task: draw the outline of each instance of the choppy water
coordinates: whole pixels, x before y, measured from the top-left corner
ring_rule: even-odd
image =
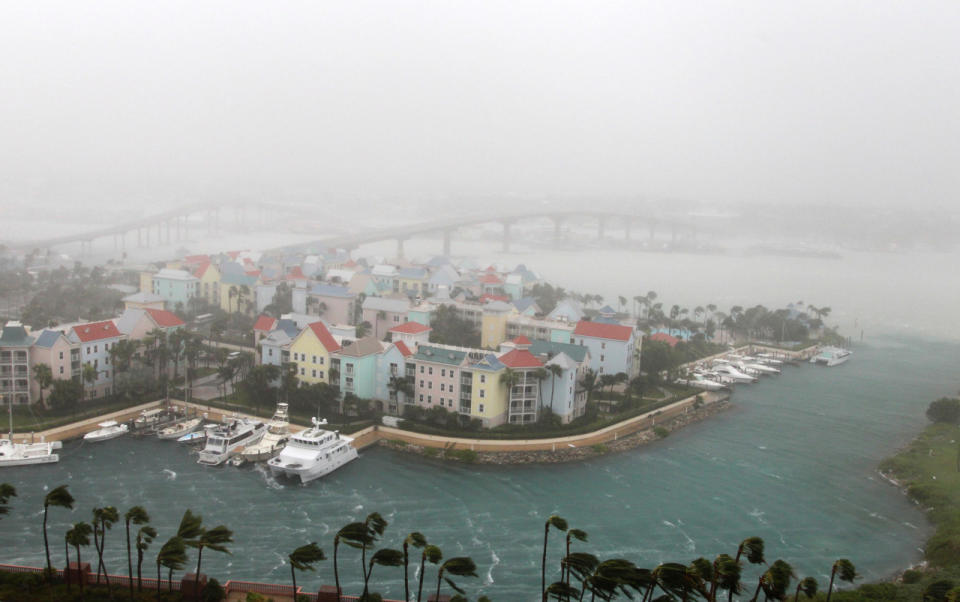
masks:
[[[471,598],[482,592],[497,600],[536,599],[543,520],[556,512],[590,533],[589,549],[602,557],[623,556],[644,565],[732,551],[740,539],[754,534],[766,538],[769,558],[785,557],[803,574],[824,577],[835,557],[851,557],[867,580],[883,577],[918,560],[928,529],[923,515],[894,488],[875,475],[877,462],[913,437],[924,424],[923,410],[930,399],[960,389],[958,344],[888,337],[860,345],[851,363],[832,369],[804,365],[735,392],[735,408],[647,447],[578,464],[513,467],[463,466],[376,449],[325,479],[306,487],[280,485],[260,469],[204,468],[174,443],[126,438],[99,444],[68,444],[59,465],[5,469],[0,476],[19,490],[12,513],[0,521],[3,562],[42,564],[41,509],[45,487],[67,482],[79,502],[73,513],[53,508],[50,526],[55,560],[62,562],[62,535],[70,522],[87,519],[93,506],[111,504],[123,510],[134,504],[145,504],[164,538],[170,535],[185,508],[201,513],[208,524],[225,524],[235,530],[234,555],[204,554],[204,570],[220,578],[287,581],[290,572],[284,557],[294,548],[315,539],[331,555],[333,530],[376,510],[390,521],[385,544],[396,547],[408,531],[421,530],[449,556],[469,554],[478,562],[480,578],[470,584]],[[119,572],[125,564],[121,528],[115,528],[108,538],[110,570]],[[346,548],[340,569],[349,591],[359,584],[358,554]],[[400,594],[399,569],[376,568],[384,594]],[[298,581],[310,587],[332,582],[332,564],[327,560],[315,574],[302,574]],[[555,538],[552,558],[559,558],[560,538]]]

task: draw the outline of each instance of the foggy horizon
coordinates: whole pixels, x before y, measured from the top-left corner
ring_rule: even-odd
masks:
[[[353,201],[344,211],[368,209],[378,200],[437,200],[461,198],[587,198],[660,200],[676,198],[718,204],[805,204],[951,209],[959,183],[954,165],[960,150],[957,24],[960,6],[946,2],[776,5],[754,2],[724,7],[689,4],[607,3],[601,5],[484,3],[476,6],[428,2],[399,6],[380,3],[258,5],[251,3],[49,3],[7,5],[0,28],[0,76],[9,84],[0,102],[5,141],[0,172],[0,203],[5,209],[76,202],[149,211],[201,200]]]

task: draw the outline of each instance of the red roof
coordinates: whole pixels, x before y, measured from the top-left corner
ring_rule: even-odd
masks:
[[[307,279],[300,266],[299,265],[293,267],[287,275],[287,279],[291,280],[296,279]]]
[[[408,357],[413,354],[413,353],[406,344],[402,340],[394,342],[395,347],[399,350],[404,357]]]
[[[573,333],[575,335],[624,341],[629,340],[633,332],[631,327],[622,325],[599,322],[583,321],[579,321]]]
[[[491,301],[499,301],[508,303],[512,300],[509,296],[503,295],[483,294],[480,298],[480,303],[485,303]]]
[[[533,368],[543,366],[543,363],[526,349],[515,349],[497,358],[501,363],[511,368]]]
[[[144,310],[153,318],[159,327],[164,328],[182,326],[186,323],[175,314],[169,311],[148,308]]]
[[[512,340],[512,342],[517,345],[532,345],[531,341],[524,335],[521,335]]]
[[[503,282],[499,277],[494,274],[486,273],[480,279],[481,284],[502,284]]]
[[[343,266],[345,268],[349,268],[356,267],[358,264],[354,260],[350,259],[344,263]]]
[[[198,266],[194,272],[193,275],[198,278],[202,278],[211,264],[208,260]]]
[[[88,342],[122,336],[113,321],[109,320],[100,322],[90,323],[73,327],[73,331],[81,342]]]
[[[407,334],[418,334],[432,330],[432,328],[415,321],[409,321],[389,329],[389,332],[393,332]]]
[[[676,346],[680,339],[666,333],[659,332],[650,336],[649,340],[653,341],[657,341],[664,342],[668,344],[672,347]]]
[[[253,269],[254,270],[248,270],[244,273],[248,276],[254,277],[258,277],[261,275],[261,271]]]
[[[183,259],[184,264],[193,265],[205,263],[209,263],[209,255],[191,255],[187,256]]]
[[[309,325],[309,327],[327,351],[332,352],[339,350],[340,346],[333,337],[325,325],[321,322],[316,322]]]
[[[253,327],[253,331],[262,331],[267,332],[272,331],[276,323],[276,319],[262,313],[258,318]]]
[[[228,251],[227,254],[232,259],[236,260],[236,259],[242,251]]]

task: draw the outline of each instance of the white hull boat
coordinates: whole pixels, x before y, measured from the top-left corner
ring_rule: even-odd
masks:
[[[268,461],[271,472],[276,476],[284,476],[298,479],[304,484],[324,476],[330,473],[358,457],[358,453],[352,444],[352,438],[341,436],[338,431],[330,431],[320,428],[327,423],[313,418],[313,427],[294,434],[278,456]]]
[[[276,412],[267,426],[267,430],[262,439],[256,444],[245,448],[241,455],[243,460],[251,462],[261,462],[269,460],[279,454],[286,445],[290,436],[288,412],[288,403],[278,403]]]
[[[704,377],[704,376],[694,373],[689,379],[681,379],[676,382],[688,386],[702,389],[708,391],[717,391],[729,388],[721,383]]]
[[[83,438],[85,442],[100,442],[116,438],[126,434],[129,430],[128,424],[120,424],[112,420],[97,424],[100,428],[93,431],[86,433]]]
[[[203,418],[195,418],[175,423],[174,425],[162,429],[158,431],[157,435],[159,439],[168,440],[178,439],[187,434],[192,433],[198,430],[202,427],[203,422]]]
[[[198,463],[208,465],[219,465],[239,453],[245,448],[255,444],[260,441],[266,431],[266,426],[263,422],[246,419],[235,419],[218,428],[208,431],[204,449],[199,452]]]
[[[810,359],[810,363],[824,365],[830,367],[836,366],[844,363],[848,361],[852,355],[852,351],[835,347],[825,347],[816,355]]]
[[[8,439],[0,439],[0,467],[7,467],[54,463],[58,462],[59,456],[54,451],[61,448],[63,444],[59,441],[34,443],[14,443]]]
[[[757,382],[757,378],[753,376],[746,374],[729,364],[720,364],[714,368],[716,372],[726,375],[738,383],[752,383]]]

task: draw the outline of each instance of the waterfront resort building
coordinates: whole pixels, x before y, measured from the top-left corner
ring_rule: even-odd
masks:
[[[628,379],[632,379],[640,374],[640,354],[642,338],[634,327],[616,324],[580,320],[573,331],[572,343],[585,346],[590,350],[591,368],[598,374],[611,374],[625,373]]]
[[[80,349],[81,366],[91,365],[96,373],[96,379],[91,383],[83,381],[81,367],[81,382],[88,391],[87,397],[101,397],[110,393],[112,389],[113,379],[113,369],[109,352],[113,345],[125,337],[119,330],[112,320],[102,321],[73,326],[68,335],[71,342],[77,344]]]
[[[30,352],[35,339],[31,336],[20,322],[12,321],[6,323],[0,335],[0,394],[5,402],[17,405],[22,404],[29,404],[31,400],[30,373],[31,369]]]

